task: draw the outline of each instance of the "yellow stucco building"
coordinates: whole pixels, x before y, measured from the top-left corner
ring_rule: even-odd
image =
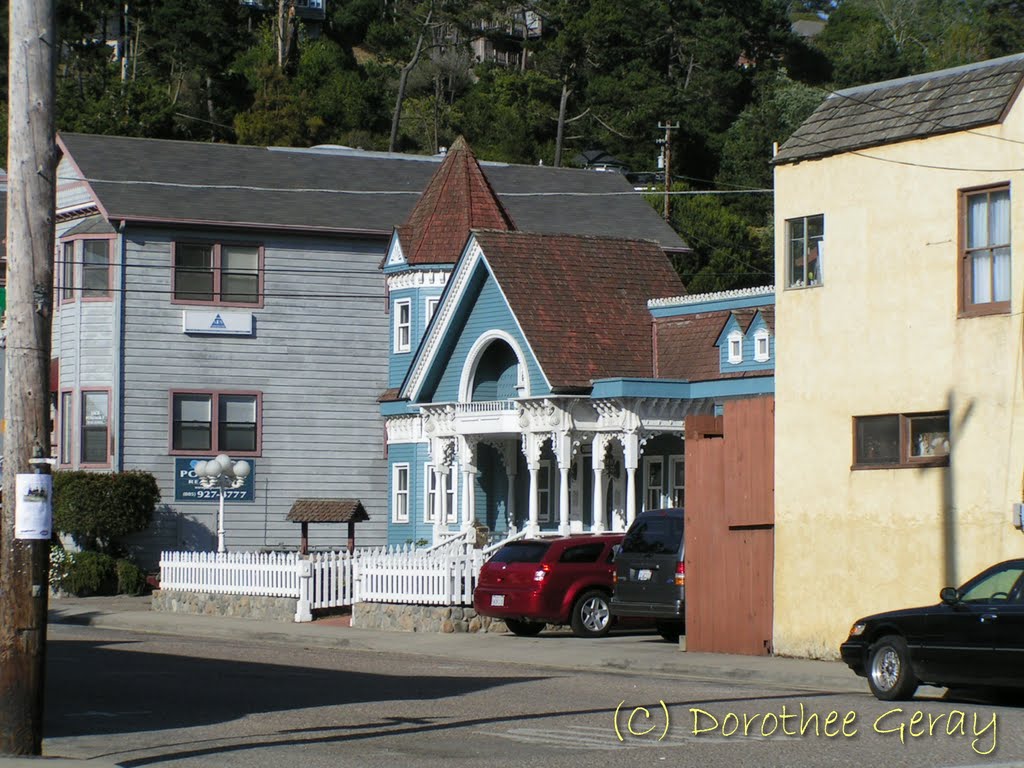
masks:
[[[775,514],[776,521],[774,643],[775,654],[835,658],[853,619],[883,610],[937,602],[941,586],[959,584],[993,562],[1024,555],[1024,533],[1014,527],[1013,504],[1022,501],[1024,478],[1024,253],[1024,107],[1024,54],[977,64],[833,93],[779,150],[775,160],[776,305]]]

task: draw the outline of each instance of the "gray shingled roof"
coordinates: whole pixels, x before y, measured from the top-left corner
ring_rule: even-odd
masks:
[[[784,144],[774,159],[775,164],[791,163],[886,144],[975,128],[1000,122],[1020,91],[1024,72],[1024,53],[970,65],[846,89],[830,95]]]
[[[386,237],[406,218],[437,167],[439,159],[333,149],[288,150],[231,145],[78,134],[60,134],[62,144],[95,193],[102,211],[111,220],[166,222],[357,233]],[[601,235],[654,240],[669,250],[685,250],[687,246],[621,175],[547,167],[482,163],[486,176],[520,229],[533,232]]]

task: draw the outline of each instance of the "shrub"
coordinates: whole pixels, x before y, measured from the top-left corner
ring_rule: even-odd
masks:
[[[130,561],[125,559],[119,559],[116,562],[117,594],[140,595],[144,592],[146,585],[146,575],[139,567]]]
[[[80,471],[62,471],[54,473],[53,509],[55,529],[70,536],[81,549],[112,554],[116,552],[116,538],[143,530],[148,526],[160,497],[159,486],[151,473],[132,471],[111,474]]]
[[[104,553],[88,551],[66,553],[66,560],[62,574],[56,586],[59,590],[75,596],[84,596],[100,594],[113,594],[117,587],[118,577],[114,558]]]

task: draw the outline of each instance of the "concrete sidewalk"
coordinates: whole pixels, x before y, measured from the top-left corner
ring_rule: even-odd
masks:
[[[486,662],[500,661],[532,667],[662,675],[690,679],[763,685],[791,689],[842,692],[867,692],[867,684],[840,662],[684,652],[650,632],[614,632],[603,639],[578,639],[567,632],[546,632],[534,638],[517,637],[510,634],[438,634],[398,632],[353,628],[333,619],[300,624],[261,620],[186,615],[151,611],[149,597],[103,597],[50,599],[50,623],[65,623],[146,633],[295,644],[311,647],[413,655]]]

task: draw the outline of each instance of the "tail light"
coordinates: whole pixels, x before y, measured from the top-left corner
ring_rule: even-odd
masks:
[[[612,579],[613,585],[617,584],[618,577],[617,570],[614,570],[612,574]]]
[[[677,566],[675,577],[675,586],[685,586],[685,562],[680,561]]]
[[[543,581],[550,570],[551,566],[548,564],[542,564],[541,569],[536,571],[534,575],[534,581],[539,582]]]

